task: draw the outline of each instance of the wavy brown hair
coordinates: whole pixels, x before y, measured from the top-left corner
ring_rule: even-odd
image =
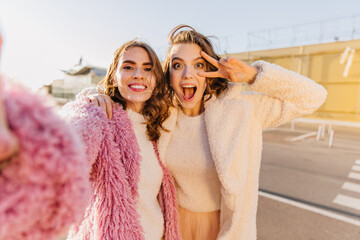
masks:
[[[148,54],[152,64],[152,72],[156,79],[156,85],[150,98],[145,103],[141,113],[146,120],[148,138],[152,141],[157,141],[160,136],[160,129],[167,131],[162,125],[163,123],[168,117],[170,115],[169,108],[171,104],[170,92],[164,76],[161,64],[154,50],[146,43],[135,40],[131,40],[123,45],[115,51],[113,60],[104,79],[98,84],[98,91],[110,96],[112,100],[119,103],[126,109],[127,106],[126,101],[120,93],[116,84],[116,71],[118,71],[119,61],[121,57],[125,52],[134,47],[142,47]],[[104,91],[99,88],[103,83]]]
[[[210,56],[218,60],[222,58],[214,52],[213,46],[209,38],[196,31],[195,29],[187,25],[179,25],[170,31],[168,38],[169,43],[170,41],[170,46],[167,53],[166,59],[164,63],[164,71],[166,80],[172,96],[175,94],[173,90],[170,85],[170,80],[171,58],[170,53],[173,46],[177,44],[190,43],[198,45],[202,50]],[[203,102],[209,100],[214,93],[216,96],[220,95],[228,86],[228,80],[224,78],[206,78],[207,86],[203,96]],[[205,71],[214,71],[218,69],[206,61],[205,62]],[[183,28],[187,28],[191,30],[183,30]],[[180,33],[178,31],[181,29]]]

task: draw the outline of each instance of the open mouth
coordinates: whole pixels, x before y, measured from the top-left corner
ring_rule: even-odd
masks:
[[[195,95],[197,88],[195,85],[182,85],[183,97],[186,101],[192,101],[195,96]]]
[[[128,87],[133,91],[137,92],[141,92],[145,91],[147,87],[145,86],[147,85],[139,84],[129,84]]]

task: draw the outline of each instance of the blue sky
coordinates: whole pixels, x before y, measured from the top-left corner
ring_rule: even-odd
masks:
[[[157,52],[160,58],[164,57],[168,46],[166,39],[168,32],[178,24],[187,24],[192,26],[203,34],[216,36],[215,44],[220,52],[233,52],[246,51],[248,43],[248,33],[265,29],[269,29],[348,16],[360,15],[360,0],[308,0],[296,1],[286,0],[219,1],[207,0],[152,1],[138,0],[124,1],[104,0],[100,1],[92,0],[61,0],[56,1],[34,0],[30,1],[20,0],[0,0],[0,22],[4,43],[0,67],[1,71],[20,80],[26,85],[36,88],[62,76],[60,69],[66,69],[72,66],[82,56],[90,64],[104,67],[108,67],[113,53],[122,43],[137,37],[149,43]]]

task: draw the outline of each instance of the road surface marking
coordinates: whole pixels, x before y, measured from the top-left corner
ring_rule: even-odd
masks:
[[[262,131],[264,132],[268,132],[273,131],[284,132],[299,133],[307,133],[310,131],[306,130],[293,130],[286,128],[268,128]]]
[[[360,184],[357,184],[349,182],[345,182],[342,187],[343,189],[355,192],[359,192],[360,194]]]
[[[339,194],[334,200],[333,202],[340,205],[348,207],[355,209],[360,210],[360,199],[355,198],[347,196],[340,194]]]
[[[298,141],[309,137],[316,136],[317,134],[317,132],[309,132],[311,133],[307,133],[296,137],[291,138],[287,138],[284,140],[291,141]]]
[[[353,179],[360,180],[360,173],[350,172],[348,176],[348,177]]]
[[[352,168],[352,170],[356,171],[360,171],[360,166],[356,165],[355,164]]]
[[[302,203],[301,203],[271,194],[260,191],[259,190],[259,195],[265,197],[284,203],[290,205],[307,210],[313,212],[341,221],[358,226],[360,227],[360,221],[347,217],[328,211],[321,209]]]

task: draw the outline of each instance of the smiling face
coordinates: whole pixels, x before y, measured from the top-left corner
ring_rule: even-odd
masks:
[[[170,83],[181,105],[183,112],[187,115],[200,115],[201,110],[203,95],[206,89],[206,77],[200,77],[197,73],[205,71],[205,60],[200,56],[201,49],[198,45],[191,43],[181,43],[173,46],[170,53],[171,62],[170,67]]]
[[[122,54],[121,58],[119,59],[119,63],[118,68],[116,72],[116,84],[121,95],[125,100],[128,107],[137,112],[141,111],[146,101],[150,99],[156,84],[156,78],[152,71],[153,65],[150,58],[148,52],[144,48],[140,47],[132,47]]]

